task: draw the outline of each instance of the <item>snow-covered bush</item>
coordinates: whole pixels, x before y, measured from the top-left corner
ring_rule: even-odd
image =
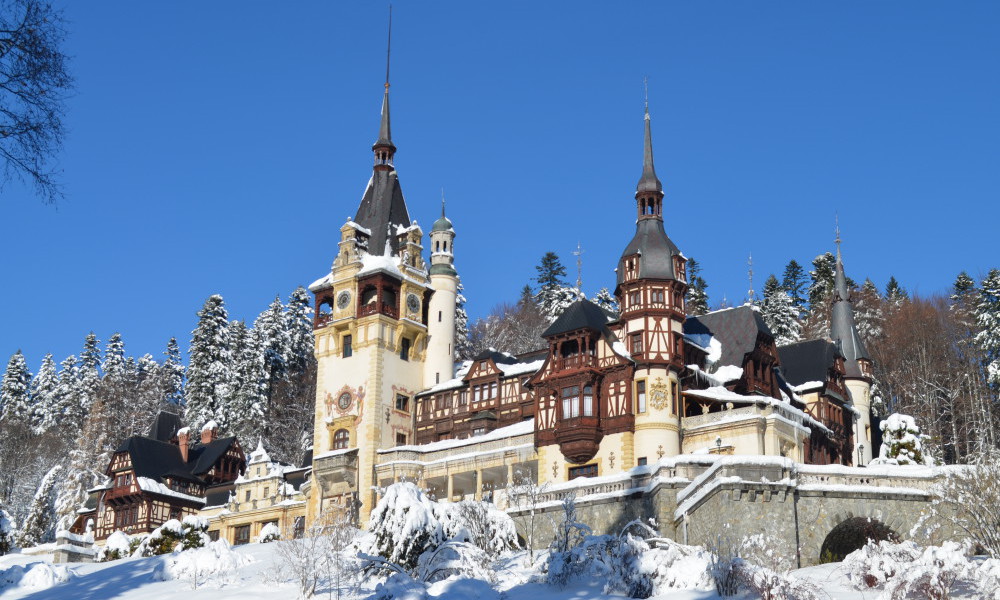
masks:
[[[642,555],[642,572],[648,573],[654,585],[654,592],[659,595],[667,590],[682,589],[713,589],[715,585],[711,570],[711,554],[703,548],[680,544],[668,539],[657,539],[654,546]]]
[[[281,538],[280,531],[275,523],[271,522],[262,527],[257,541],[260,543],[267,543],[276,541]]]
[[[740,542],[737,555],[745,561],[771,570],[782,574],[795,567],[793,557],[782,554],[779,550],[782,546],[782,542],[778,538],[762,533],[747,536]]]
[[[135,549],[132,538],[127,534],[121,531],[115,531],[105,540],[105,544],[98,552],[96,558],[97,562],[104,562],[116,560],[130,556]]]
[[[466,577],[495,583],[496,579],[495,571],[491,567],[491,557],[483,550],[470,542],[449,541],[420,555],[414,574],[415,578],[426,583],[433,583],[452,577]]]
[[[921,519],[917,526],[932,528],[944,525],[956,527],[965,533],[969,540],[980,546],[994,559],[1000,559],[1000,455],[989,453],[978,458],[975,464],[949,468],[945,473],[945,478],[933,489],[930,509]]]
[[[10,588],[16,587],[23,590],[44,590],[69,580],[74,575],[68,568],[62,565],[55,565],[39,562],[25,565],[16,565],[0,571],[0,591]]]
[[[462,501],[457,503],[438,503],[437,507],[443,518],[444,533],[447,539],[468,541],[491,556],[496,556],[519,548],[515,524],[507,513],[498,509],[490,502]]]
[[[206,532],[208,528],[208,520],[204,517],[188,515],[181,521],[172,518],[161,525],[140,542],[134,554],[141,556],[152,556],[166,554],[173,551],[176,547],[181,550],[185,550],[202,547],[211,542]]]
[[[0,508],[0,557],[10,551],[13,542],[12,538],[15,527],[13,519],[10,514]]]
[[[578,520],[576,513],[575,496],[570,495],[562,500],[563,519],[556,529],[555,535],[550,545],[549,552],[544,569],[546,576],[546,580],[550,585],[563,586],[574,576],[587,570],[589,561],[585,553],[573,551],[583,543],[591,532],[590,528]]]
[[[427,597],[427,586],[421,582],[414,579],[402,572],[397,572],[392,574],[384,581],[377,584],[374,591],[373,600],[425,600]]]
[[[733,573],[740,589],[751,592],[757,595],[763,600],[818,600],[825,596],[820,588],[810,582],[760,566],[748,562],[737,557],[733,563]]]
[[[883,439],[878,458],[872,464],[920,465],[933,463],[929,457],[925,457],[923,443],[929,437],[921,434],[919,428],[911,416],[894,412],[878,425],[883,433]]]
[[[980,583],[975,565],[965,556],[962,547],[953,542],[946,542],[941,547],[927,547],[917,561],[909,566],[886,584],[884,597],[891,600],[902,600],[915,597],[933,600],[946,600],[950,598],[952,589],[960,578],[970,578],[973,585]]]
[[[739,591],[740,583],[736,567],[739,561],[739,544],[726,535],[718,534],[708,545],[710,560],[710,572],[717,590],[721,596],[728,597],[736,595]]]
[[[447,539],[436,509],[436,503],[426,496],[414,483],[402,482],[389,486],[372,512],[369,523],[369,530],[374,536],[372,552],[389,562],[398,565],[408,571],[413,571],[421,554],[438,546]]]
[[[251,558],[233,551],[227,541],[220,539],[201,547],[197,547],[185,550],[178,550],[165,560],[159,574],[160,580],[185,580],[191,583],[192,589],[209,580],[224,582],[235,573],[237,569],[249,563]]]
[[[890,541],[869,541],[864,547],[846,556],[842,563],[853,586],[860,589],[882,587],[887,582],[905,570],[922,555],[921,549],[912,542],[894,543]]]

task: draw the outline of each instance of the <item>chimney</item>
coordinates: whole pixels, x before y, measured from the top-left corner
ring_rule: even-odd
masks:
[[[190,428],[185,427],[177,431],[177,437],[182,459],[185,464],[188,460],[188,456],[190,439]]]
[[[207,445],[216,439],[217,435],[218,425],[216,421],[212,420],[204,425],[201,430],[201,442],[203,445]]]

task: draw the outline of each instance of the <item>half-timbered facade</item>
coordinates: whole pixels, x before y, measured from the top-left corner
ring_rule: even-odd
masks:
[[[199,512],[205,505],[206,494],[230,485],[239,476],[245,465],[244,453],[235,437],[217,437],[217,428],[211,423],[202,430],[199,439],[193,439],[188,428],[181,428],[178,415],[161,411],[147,436],[135,436],[125,439],[113,455],[106,469],[107,485],[92,491],[96,496],[96,502],[81,511],[73,529],[86,530],[88,521],[93,521],[96,540],[103,540],[116,530],[132,534],[149,532],[170,519],[179,519]]]

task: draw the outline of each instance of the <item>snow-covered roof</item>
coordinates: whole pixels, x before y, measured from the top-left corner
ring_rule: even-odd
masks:
[[[329,273],[324,276],[318,279],[309,285],[308,288],[310,291],[314,292],[322,288],[327,287],[331,284],[333,280],[332,273]]]
[[[263,446],[262,440],[259,440],[257,448],[252,452],[248,458],[248,464],[253,464],[263,462],[270,462],[270,458]]]
[[[362,226],[356,222],[349,218],[348,219],[345,224],[345,225],[354,229],[368,236],[371,236],[371,230]]]
[[[683,394],[723,402],[763,404],[777,407],[802,420],[802,424],[811,427],[815,427],[830,434],[830,429],[807,413],[794,407],[790,403],[774,399],[768,396],[758,395],[745,395],[736,393],[721,387],[711,387],[705,390],[685,390]]]
[[[219,428],[218,422],[214,420],[210,420],[203,425],[201,429],[202,434],[203,432],[215,430]]]
[[[173,497],[203,504],[205,503],[205,499],[200,497],[193,496],[172,490],[167,486],[149,478],[143,477],[137,477],[137,482],[141,490],[152,493]]]

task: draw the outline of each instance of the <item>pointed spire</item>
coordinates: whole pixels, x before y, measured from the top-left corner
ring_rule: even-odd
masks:
[[[446,218],[445,209],[445,194],[444,189],[442,186],[441,195],[441,216],[442,218]]]
[[[838,249],[835,266],[835,276],[833,300],[831,319],[831,339],[838,343],[841,351],[845,358],[846,377],[867,377],[866,370],[859,362],[871,360],[861,339],[854,320],[853,309],[853,302],[847,282],[839,246],[840,238],[838,224],[837,231],[837,241]]]
[[[384,87],[385,87],[382,107],[379,134],[378,138],[373,147],[373,149],[380,147],[387,147],[396,150],[391,139],[390,113],[389,106],[389,90],[390,86],[389,77],[389,73],[391,49],[391,28],[392,8],[390,3],[389,12],[388,39],[387,44],[386,77]]]
[[[645,126],[644,139],[643,170],[642,176],[637,185],[637,193],[650,192],[662,192],[662,185],[655,172],[653,157],[653,152],[651,138],[651,122],[647,103],[644,113],[644,122]]]

